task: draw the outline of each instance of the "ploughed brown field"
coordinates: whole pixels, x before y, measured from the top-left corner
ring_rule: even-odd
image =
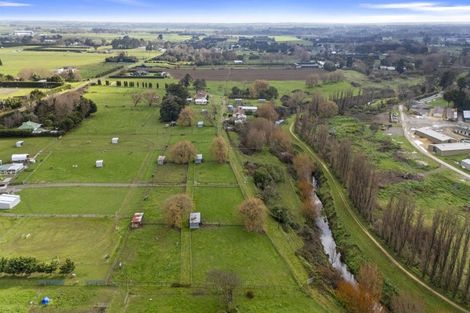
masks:
[[[297,69],[289,68],[283,69],[279,68],[273,69],[261,69],[257,68],[251,69],[232,69],[228,68],[212,69],[202,69],[185,68],[181,69],[161,69],[164,71],[168,72],[176,79],[181,79],[185,74],[189,73],[193,79],[200,78],[207,80],[218,80],[243,81],[266,80],[305,80],[310,74],[320,71],[313,69]]]

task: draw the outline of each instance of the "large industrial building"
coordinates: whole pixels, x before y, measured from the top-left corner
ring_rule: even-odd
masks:
[[[457,141],[453,138],[445,134],[438,132],[434,130],[429,127],[424,127],[415,130],[415,134],[420,137],[425,138],[432,142],[433,144],[450,143]]]
[[[439,155],[444,156],[457,155],[461,154],[470,153],[470,143],[445,143],[441,144],[437,144],[429,145],[429,150]]]

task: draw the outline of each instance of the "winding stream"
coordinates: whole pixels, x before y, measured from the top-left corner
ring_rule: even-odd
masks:
[[[321,200],[318,197],[316,193],[317,184],[316,179],[312,177],[313,192],[312,193],[312,200],[315,204],[317,208],[320,208],[320,211],[315,221],[317,226],[321,230],[320,239],[325,253],[328,257],[329,261],[333,267],[338,271],[344,280],[351,283],[355,284],[356,282],[353,274],[347,268],[346,264],[342,263],[341,258],[341,253],[337,251],[336,243],[333,237],[332,232],[329,226],[327,218],[320,213],[323,207]]]

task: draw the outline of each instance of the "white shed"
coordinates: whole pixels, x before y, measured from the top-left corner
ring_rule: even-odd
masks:
[[[1,194],[0,197],[0,209],[12,209],[20,203],[21,199],[19,195],[3,194]]]
[[[119,137],[113,137],[111,141],[113,145],[114,144],[118,144],[119,142]]]
[[[17,141],[16,144],[17,149],[18,148],[23,147],[24,143],[24,141]]]
[[[166,157],[162,155],[161,155],[159,156],[158,157],[157,164],[160,165],[164,165]]]
[[[470,159],[465,159],[461,161],[461,165],[463,169],[464,168],[468,170],[470,170]]]
[[[15,163],[23,163],[29,160],[29,154],[13,154],[11,157],[11,161]]]
[[[97,160],[96,163],[96,168],[102,168],[104,165],[104,160]]]
[[[190,229],[197,229],[200,227],[201,221],[201,213],[199,212],[193,212],[189,214],[191,215],[190,216],[189,223]]]
[[[203,161],[203,155],[201,154],[197,154],[195,159],[195,163],[197,164],[201,164]]]
[[[204,126],[204,122],[202,121],[198,121],[197,123],[197,127],[200,128],[202,128]]]

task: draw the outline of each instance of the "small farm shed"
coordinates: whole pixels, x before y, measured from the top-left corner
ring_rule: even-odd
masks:
[[[8,164],[0,165],[0,174],[7,175],[14,175],[20,172],[24,169],[24,165],[21,163],[11,163],[13,164]]]
[[[15,163],[23,163],[27,162],[29,158],[29,154],[13,154],[11,157],[11,161]]]
[[[198,121],[197,123],[197,127],[200,128],[204,127],[204,122],[202,121]]]
[[[113,145],[114,144],[118,144],[119,142],[119,137],[113,137],[111,141]]]
[[[21,199],[19,195],[5,194],[1,194],[0,197],[0,209],[12,209],[16,206],[21,202]]]
[[[104,160],[97,160],[96,163],[96,168],[102,168],[104,165]]]
[[[200,227],[201,223],[201,213],[199,212],[193,212],[191,213],[190,214],[189,223],[190,229],[197,229]]]
[[[24,141],[17,141],[16,144],[17,149],[18,148],[23,147],[24,143]]]
[[[162,155],[161,155],[159,156],[158,157],[157,164],[160,165],[164,165],[166,157]]]
[[[195,164],[201,164],[203,161],[203,155],[201,154],[197,154],[195,160]]]
[[[143,226],[143,219],[144,213],[134,213],[134,214],[131,220],[131,227],[134,228],[138,228]]]

